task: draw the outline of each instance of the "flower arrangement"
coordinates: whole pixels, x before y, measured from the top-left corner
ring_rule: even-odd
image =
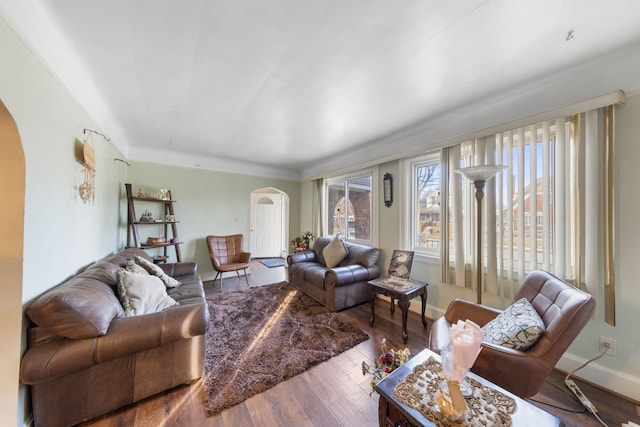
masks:
[[[292,249],[298,249],[307,250],[311,248],[310,243],[314,237],[311,231],[306,231],[302,233],[302,237],[297,237],[296,239],[292,240],[290,244]]]
[[[395,350],[393,349],[387,350],[386,340],[384,337],[381,342],[381,355],[377,358],[374,361],[375,368],[372,369],[364,360],[362,363],[362,369],[363,375],[369,374],[373,375],[371,382],[372,391],[369,395],[375,391],[375,387],[378,382],[383,379],[396,369],[403,365],[410,358],[410,352],[407,348],[400,350]]]

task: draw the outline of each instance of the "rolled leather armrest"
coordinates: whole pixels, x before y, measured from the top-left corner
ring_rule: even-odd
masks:
[[[493,308],[468,301],[460,299],[454,299],[449,305],[446,312],[446,320],[451,324],[455,323],[459,320],[471,320],[476,323],[481,327],[499,315],[501,311]]]
[[[325,274],[325,283],[327,287],[334,287],[351,284],[352,283],[370,280],[379,276],[379,268],[377,264],[367,268],[359,264],[353,264],[355,265],[350,265],[328,269]]]
[[[198,304],[187,304],[171,308],[164,311],[138,316],[113,319],[107,335],[85,339],[72,339],[60,338],[34,346],[24,354],[21,366],[21,381],[26,384],[34,384],[66,375],[97,364],[180,340],[204,334],[207,327],[207,306],[203,303]]]
[[[159,264],[160,268],[168,275],[173,277],[180,276],[196,274],[197,272],[197,264],[194,262],[179,262],[177,263],[173,263]]]
[[[288,264],[291,265],[295,263],[304,262],[317,262],[316,257],[316,255],[314,251],[307,251],[309,252],[305,252],[293,253],[288,256]]]

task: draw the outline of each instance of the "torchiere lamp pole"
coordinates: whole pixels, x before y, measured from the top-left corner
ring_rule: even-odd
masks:
[[[503,165],[482,165],[463,168],[454,171],[473,182],[476,190],[475,197],[477,202],[476,219],[476,228],[477,232],[476,239],[476,273],[477,303],[482,304],[482,213],[482,200],[484,196],[484,188],[487,180],[493,177],[507,167]]]

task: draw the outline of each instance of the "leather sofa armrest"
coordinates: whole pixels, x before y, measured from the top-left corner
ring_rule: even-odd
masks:
[[[197,274],[197,264],[194,262],[177,262],[179,263],[174,263],[158,264],[161,269],[168,275],[173,277]]]
[[[308,251],[306,252],[302,252],[289,254],[288,258],[287,258],[289,266],[296,263],[303,262],[317,262],[316,255],[314,251]]]
[[[336,267],[327,270],[325,274],[325,284],[327,288],[351,284],[356,282],[367,281],[379,277],[379,265],[374,265],[368,268],[358,264]]]
[[[454,299],[449,305],[445,314],[446,319],[450,324],[454,324],[459,320],[471,320],[476,323],[481,327],[499,315],[501,311],[493,308],[468,301],[460,299]]]
[[[240,263],[249,263],[251,258],[251,253],[249,252],[241,252],[240,255]]]
[[[207,327],[208,308],[205,303],[176,306],[161,312],[138,316],[114,319],[106,335],[99,337],[83,339],[57,339],[40,344],[28,349],[22,358],[20,378],[24,384],[35,384],[66,375],[97,364],[180,340],[204,334]]]

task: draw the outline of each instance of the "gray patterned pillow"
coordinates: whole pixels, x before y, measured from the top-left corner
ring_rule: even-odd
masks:
[[[526,298],[522,298],[511,305],[495,318],[483,327],[483,336],[482,341],[522,351],[525,351],[532,347],[543,334],[545,330],[545,325],[535,309]]]

